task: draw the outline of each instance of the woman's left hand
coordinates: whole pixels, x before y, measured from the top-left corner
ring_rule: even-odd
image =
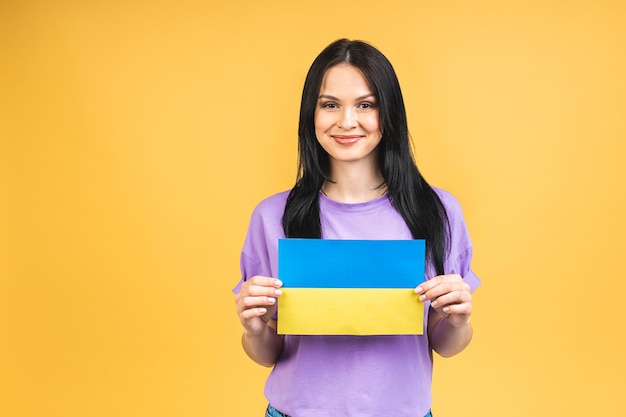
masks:
[[[422,283],[414,291],[420,295],[419,299],[422,301],[431,301],[431,307],[444,317],[453,327],[462,327],[468,324],[472,310],[472,296],[470,290],[470,286],[457,274],[437,276]]]

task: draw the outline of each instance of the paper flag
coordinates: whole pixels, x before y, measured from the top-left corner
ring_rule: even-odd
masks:
[[[419,300],[413,289],[424,280],[425,244],[424,240],[338,240],[316,239],[280,239],[278,245],[278,276],[283,282],[283,294],[278,301],[278,330],[279,334],[328,335],[423,334],[424,328],[423,322],[424,304]]]

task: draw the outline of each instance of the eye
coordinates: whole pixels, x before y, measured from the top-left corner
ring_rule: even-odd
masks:
[[[373,109],[375,108],[375,104],[371,102],[362,102],[364,103],[360,103],[358,107],[361,109]]]
[[[325,102],[320,104],[322,108],[331,109],[337,109],[338,107],[338,105],[336,103],[332,102]]]

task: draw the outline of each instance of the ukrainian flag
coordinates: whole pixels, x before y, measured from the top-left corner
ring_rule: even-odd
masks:
[[[278,303],[278,334],[318,335],[364,335],[423,334],[424,303],[420,302],[413,289],[424,281],[425,265],[425,242],[421,240],[338,240],[316,239],[280,239],[278,243],[278,278],[283,281],[282,294]]]

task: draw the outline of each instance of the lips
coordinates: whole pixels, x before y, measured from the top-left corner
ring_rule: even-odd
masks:
[[[358,135],[335,135],[333,136],[332,136],[334,140],[343,145],[349,145],[355,143],[364,136]]]

